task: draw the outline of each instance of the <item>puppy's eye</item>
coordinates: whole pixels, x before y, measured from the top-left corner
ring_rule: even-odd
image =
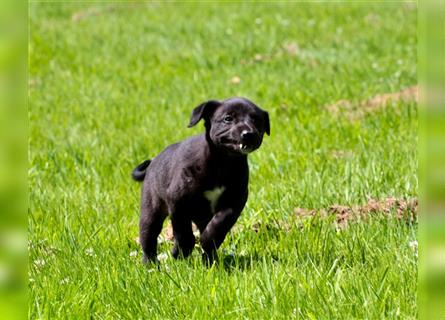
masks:
[[[223,120],[225,123],[229,123],[233,121],[233,117],[229,115],[226,115]]]

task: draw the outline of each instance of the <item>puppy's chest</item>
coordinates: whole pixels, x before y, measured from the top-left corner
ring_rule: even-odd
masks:
[[[215,187],[212,189],[207,190],[203,192],[203,196],[209,201],[211,210],[213,214],[214,214],[219,200],[226,189],[224,186],[217,186],[219,187]]]

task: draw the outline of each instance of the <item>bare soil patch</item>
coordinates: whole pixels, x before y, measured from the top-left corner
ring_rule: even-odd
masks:
[[[324,217],[334,215],[337,225],[341,227],[346,227],[350,221],[355,221],[365,219],[374,214],[383,214],[389,216],[393,216],[411,223],[417,221],[418,202],[417,199],[399,199],[390,197],[383,200],[369,199],[365,205],[359,206],[355,206],[333,205],[327,208],[317,210],[304,208],[295,208],[294,211],[296,218],[301,218],[318,215]]]

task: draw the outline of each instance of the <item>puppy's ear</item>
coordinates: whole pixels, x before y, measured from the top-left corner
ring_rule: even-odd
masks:
[[[215,110],[217,107],[221,105],[221,102],[214,100],[210,100],[208,101],[203,103],[198,106],[193,110],[188,127],[192,127],[198,123],[201,119],[203,119],[207,120]]]
[[[269,116],[268,112],[264,111],[264,115],[263,113],[264,119],[264,127],[266,134],[270,136],[270,125]]]

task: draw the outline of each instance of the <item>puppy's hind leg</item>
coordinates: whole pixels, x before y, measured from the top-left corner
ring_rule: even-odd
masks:
[[[140,222],[140,233],[139,238],[142,249],[144,254],[143,261],[145,263],[149,261],[156,261],[157,257],[157,239],[159,235],[162,230],[163,223],[167,215],[167,214],[159,203],[156,203],[147,197],[142,201],[141,215]]]

